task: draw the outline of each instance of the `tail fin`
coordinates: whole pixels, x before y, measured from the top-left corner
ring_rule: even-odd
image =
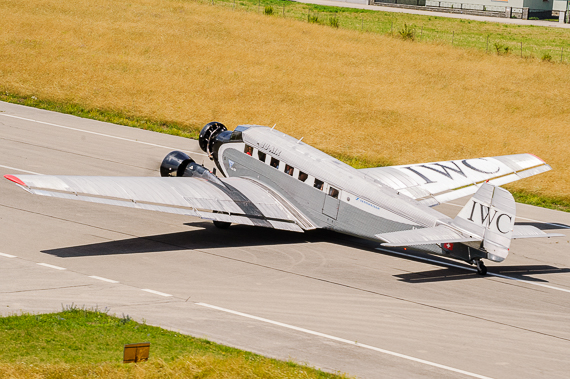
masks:
[[[452,223],[463,230],[481,237],[483,241],[481,246],[489,255],[489,259],[495,261],[501,261],[505,259],[508,254],[514,227],[516,208],[515,202],[513,196],[505,189],[484,183],[455,218]]]

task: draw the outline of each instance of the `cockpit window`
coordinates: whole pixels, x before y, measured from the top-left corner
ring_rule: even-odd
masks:
[[[299,174],[298,179],[303,182],[305,182],[307,180],[308,176],[309,175],[303,172],[299,172]]]
[[[294,169],[293,167],[287,164],[285,167],[285,173],[291,176],[293,175]]]
[[[258,151],[258,157],[260,161],[265,162],[266,160],[266,154],[260,151]]]
[[[253,147],[249,146],[250,145],[245,145],[245,147],[244,151],[247,155],[252,156],[253,152]]]
[[[242,132],[250,128],[250,126],[242,125],[237,126],[234,130],[234,131],[238,132]]]
[[[277,169],[279,168],[279,160],[273,157],[272,156],[270,163],[271,166]]]
[[[339,190],[336,189],[332,187],[330,187],[329,190],[329,196],[334,197],[332,198],[336,198],[338,199],[339,194]]]
[[[323,185],[324,185],[323,181],[321,181],[317,179],[315,179],[314,186],[316,188],[322,191],[323,189]]]

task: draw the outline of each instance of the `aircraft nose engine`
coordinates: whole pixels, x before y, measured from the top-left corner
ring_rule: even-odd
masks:
[[[218,181],[217,177],[211,173],[208,169],[203,166],[198,164],[186,154],[180,151],[173,151],[165,157],[160,167],[160,173],[162,177],[199,177],[208,180]]]
[[[199,144],[202,150],[208,154],[211,158],[213,145],[215,141],[217,136],[228,129],[222,124],[218,122],[210,122],[203,127],[200,133],[199,138]]]

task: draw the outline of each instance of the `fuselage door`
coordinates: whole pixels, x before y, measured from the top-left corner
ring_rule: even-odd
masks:
[[[328,192],[325,198],[322,211],[324,215],[336,220],[337,219],[340,202],[338,198],[339,198],[339,190],[332,187],[328,187]]]

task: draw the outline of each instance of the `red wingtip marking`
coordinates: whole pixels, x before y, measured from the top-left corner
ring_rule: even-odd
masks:
[[[544,160],[537,156],[533,154],[529,154],[531,155],[538,159],[544,163],[546,163]]]
[[[4,175],[4,179],[5,178],[17,184],[24,186],[26,186],[26,184],[18,178],[16,176],[10,175]]]

